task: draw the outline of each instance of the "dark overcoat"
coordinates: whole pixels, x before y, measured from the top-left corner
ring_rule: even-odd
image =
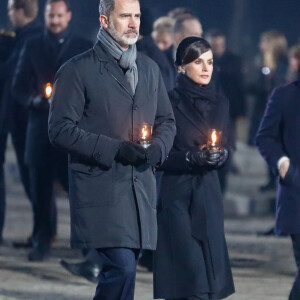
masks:
[[[43,109],[38,109],[29,105],[33,97],[44,94],[45,85],[48,83],[54,84],[54,77],[60,66],[72,57],[81,53],[89,49],[93,45],[89,41],[73,36],[69,34],[64,38],[63,42],[53,47],[49,40],[46,33],[45,33],[26,43],[24,48],[20,55],[12,86],[15,99],[22,105],[29,109],[28,123],[26,139],[25,158],[26,163],[32,165],[43,165],[52,157],[56,156],[56,152],[50,143],[48,135],[48,118],[49,110],[46,104]]]
[[[275,89],[269,100],[261,125],[256,138],[256,142],[259,150],[275,174],[279,175],[277,167],[277,163],[282,156],[287,156],[290,160],[290,166],[284,180],[280,176],[279,181],[277,197],[276,222],[275,230],[277,234],[300,234],[300,129],[300,80]]]
[[[22,137],[21,138],[22,141],[26,133],[28,113],[27,115],[27,109],[16,100],[12,93],[12,82],[20,54],[26,41],[42,33],[42,28],[36,19],[25,26],[17,30],[15,41],[9,57],[5,62],[6,63],[0,65],[0,72],[6,75],[0,110],[0,132],[6,134],[11,131],[13,132],[14,136]]]
[[[214,128],[219,130],[226,131],[228,120],[228,102],[223,96],[218,96],[212,105],[206,125],[200,121],[199,113],[195,111],[191,101],[184,95],[176,89],[169,94],[175,116],[177,131],[173,146],[166,164],[161,184],[161,190],[158,209],[158,243],[154,261],[154,294],[155,298],[173,299],[210,293],[218,299],[225,297],[234,292],[234,288],[224,233],[222,195],[218,178],[217,171],[212,169],[205,169],[191,170],[185,167],[186,161],[180,163],[177,157],[189,151],[195,150],[207,142],[207,130]]]
[[[71,60],[63,66],[57,74],[49,119],[49,134],[51,142],[56,146],[70,152],[69,170],[71,221],[71,246],[76,247],[88,247],[92,248],[111,247],[119,247],[155,249],[157,237],[156,204],[156,189],[153,169],[146,164],[136,167],[122,164],[114,160],[122,140],[136,141],[136,131],[143,122],[153,125],[153,140],[160,146],[163,162],[172,147],[175,131],[174,118],[170,102],[158,67],[151,59],[142,54],[138,53],[137,59],[138,75],[138,83],[135,94],[133,95],[121,69],[113,57],[109,54],[97,43],[91,50]]]

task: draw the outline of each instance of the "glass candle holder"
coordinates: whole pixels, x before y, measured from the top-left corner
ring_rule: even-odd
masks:
[[[208,135],[208,137],[207,146],[209,150],[220,150],[222,147],[222,131],[219,131],[215,129],[210,129]]]
[[[148,148],[150,145],[152,133],[152,126],[147,123],[143,123],[141,126],[141,128],[139,130],[139,137],[138,141],[144,148]]]

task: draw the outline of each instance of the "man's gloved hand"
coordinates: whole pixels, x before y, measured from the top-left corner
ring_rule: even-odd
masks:
[[[30,103],[30,106],[37,109],[45,110],[49,108],[49,100],[44,97],[40,95],[33,97]]]
[[[145,149],[141,146],[132,142],[128,141],[123,141],[120,145],[119,149],[116,155],[115,159],[120,162],[127,165],[129,164],[132,165],[138,165],[142,164],[146,162],[146,156]]]
[[[161,159],[162,153],[160,148],[158,144],[154,143],[151,143],[149,147],[145,149],[146,151],[146,155],[147,163],[152,166],[155,167],[156,167],[161,163]]]
[[[221,167],[227,160],[229,156],[229,151],[225,148],[223,148],[220,152],[220,159],[217,165],[217,168]]]
[[[207,166],[211,166],[212,167],[217,166],[220,160],[221,153],[217,150],[212,150],[204,149],[199,151],[193,152],[187,152],[186,159],[191,167]]]

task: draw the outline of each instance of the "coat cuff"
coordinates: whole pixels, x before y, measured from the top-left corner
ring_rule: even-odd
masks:
[[[110,168],[111,167],[118,150],[120,145],[122,141],[120,140],[111,138],[103,135],[99,135],[94,151],[92,156],[97,162],[98,163],[108,168]]]

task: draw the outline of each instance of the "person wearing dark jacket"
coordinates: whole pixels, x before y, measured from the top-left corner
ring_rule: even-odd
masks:
[[[248,144],[253,146],[255,143],[255,138],[265,111],[269,96],[275,87],[286,83],[286,76],[288,68],[287,49],[287,41],[285,36],[281,33],[274,30],[266,31],[261,34],[259,46],[260,52],[253,62],[254,70],[248,74],[249,80],[248,93],[254,96],[254,102],[252,114],[250,117],[250,121],[248,137]],[[268,179],[266,184],[261,186],[260,189],[263,192],[276,189],[276,180],[269,168]],[[272,229],[264,234],[274,234]]]
[[[224,232],[224,222],[222,196],[217,170],[225,163],[228,157],[228,152],[226,148],[226,135],[229,115],[227,99],[216,93],[211,79],[213,68],[213,58],[211,47],[206,40],[196,37],[190,37],[183,40],[179,46],[176,55],[176,64],[181,73],[177,78],[176,88],[169,93],[175,116],[177,131],[173,147],[166,161],[161,168],[164,172],[161,184],[158,208],[158,240],[157,249],[154,255],[154,298],[189,300],[204,299],[222,299],[235,292]],[[211,148],[208,142],[211,138],[208,134],[211,129],[223,133],[223,141],[219,148]]]
[[[11,134],[12,143],[16,154],[17,162],[23,187],[28,198],[30,199],[30,184],[28,168],[24,161],[25,144],[27,123],[27,111],[23,106],[19,104],[13,96],[11,87],[13,78],[20,53],[26,41],[42,32],[42,28],[36,18],[38,11],[38,0],[8,0],[8,14],[10,21],[16,32],[16,36],[9,56],[4,62],[0,64],[0,74],[5,75],[5,80],[4,84],[0,109],[0,145],[1,169],[4,169],[4,160],[8,134]],[[3,190],[0,194],[0,203],[5,204],[5,195],[4,170],[3,172],[3,177],[0,178],[1,181],[0,186]],[[20,243],[26,246],[31,245],[30,237],[28,242]],[[4,212],[0,218],[4,217]]]
[[[276,211],[276,218],[275,233],[279,235],[291,235],[296,263],[298,270],[293,287],[290,294],[289,300],[293,300],[300,299],[300,200],[300,134],[299,130],[300,126],[300,80],[295,82],[276,88],[270,97],[256,139],[256,143],[261,154],[267,162],[270,168],[279,179],[277,194]]]
[[[2,98],[6,77],[6,72],[4,72],[4,67],[5,69],[6,62],[9,57],[14,45],[15,39],[15,33],[10,31],[4,30],[0,30],[0,108],[3,100]],[[6,138],[6,134],[0,134],[0,246],[3,242],[2,234],[4,226],[5,216],[6,201],[5,200],[6,196],[5,189],[4,166],[5,158]]]
[[[45,30],[43,34],[27,42],[20,56],[13,83],[13,89],[15,97],[18,101],[28,109],[29,113],[25,156],[25,160],[29,167],[30,173],[31,195],[34,205],[34,223],[33,250],[29,253],[28,260],[40,261],[43,260],[49,251],[51,239],[56,235],[56,212],[53,187],[54,179],[58,179],[66,191],[68,188],[67,163],[67,156],[53,148],[48,137],[48,124],[49,102],[46,98],[45,91],[47,84],[50,89],[54,82],[54,77],[56,72],[62,64],[72,57],[90,48],[92,43],[72,35],[68,25],[71,18],[71,12],[68,0],[47,0],[45,8]]]
[[[230,120],[229,127],[230,131],[229,147],[231,151],[231,156],[226,163],[226,164],[219,173],[220,182],[223,194],[226,190],[227,184],[227,176],[230,168],[238,172],[238,171],[233,162],[233,154],[236,148],[236,127],[238,118],[245,117],[246,107],[243,72],[242,61],[240,57],[227,49],[226,40],[226,36],[219,29],[210,29],[205,35],[212,47],[214,58],[214,71],[213,78],[215,81],[217,91],[225,96],[229,101],[229,112]]]
[[[98,285],[94,299],[127,300],[133,299],[134,294],[136,267],[140,249],[155,250],[157,237],[156,212],[156,195],[155,168],[164,162],[172,146],[176,129],[172,110],[159,68],[150,58],[136,51],[136,43],[139,34],[140,16],[139,0],[118,0],[112,1],[100,0],[100,19],[101,27],[97,36],[98,40],[93,49],[72,59],[61,68],[56,76],[49,118],[49,137],[53,145],[69,153],[69,187],[71,218],[71,247],[97,249],[100,269]],[[139,143],[144,123],[153,127],[152,138],[149,137],[149,147],[145,148]]]
[[[151,12],[148,9],[144,8],[142,10],[141,24],[140,33],[141,35],[139,40],[137,43],[137,50],[148,56],[155,61],[158,65],[160,69],[167,91],[171,90],[174,85],[173,68],[170,64],[168,59],[166,53],[160,50],[156,45],[153,40],[151,35],[152,29],[153,20]]]

